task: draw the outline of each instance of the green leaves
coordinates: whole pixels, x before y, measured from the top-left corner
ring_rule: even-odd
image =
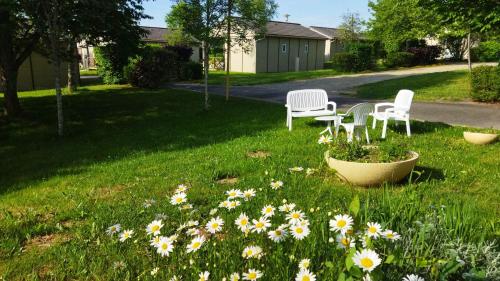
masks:
[[[352,213],[354,217],[357,217],[358,214],[360,209],[360,200],[358,195],[357,194],[351,202],[349,208],[350,212]]]

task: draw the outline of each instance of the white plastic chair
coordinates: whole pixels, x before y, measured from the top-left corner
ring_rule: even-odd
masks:
[[[402,121],[406,122],[406,128],[408,137],[412,136],[411,135],[410,124],[410,111],[414,92],[410,90],[400,90],[397,95],[394,103],[379,103],[375,104],[375,109],[373,115],[373,129],[375,129],[377,120],[384,121],[382,134],[382,138],[385,139],[387,131],[387,125],[389,120]],[[380,111],[380,107],[388,107],[384,111]]]
[[[335,102],[329,102],[327,93],[325,90],[317,89],[309,89],[305,90],[290,91],[287,95],[287,103],[285,106],[287,109],[287,119],[286,124],[290,131],[292,130],[292,118],[309,117],[331,116],[336,114],[336,109],[337,107]],[[331,105],[332,109],[328,109]]]
[[[367,126],[367,120],[368,116],[372,113],[374,108],[372,104],[366,103],[361,103],[352,107],[344,114],[339,114],[339,116],[345,117],[353,115],[355,121],[351,123],[345,123],[341,122],[340,125],[344,127],[347,133],[347,140],[352,143],[353,135],[356,131],[356,137],[359,142],[361,138],[359,134],[359,129],[365,128],[366,139],[368,144],[370,143],[369,134]],[[336,137],[338,134],[338,126],[336,129]]]

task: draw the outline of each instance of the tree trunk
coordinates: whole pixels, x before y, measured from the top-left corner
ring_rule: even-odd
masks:
[[[57,122],[58,134],[61,138],[64,134],[64,118],[63,114],[62,93],[61,85],[60,81],[61,73],[61,62],[60,49],[61,45],[59,40],[61,34],[57,20],[59,15],[58,10],[57,3],[51,3],[52,6],[51,13],[47,13],[46,15],[49,22],[49,37],[51,48],[52,57],[54,69],[54,79],[56,95],[57,113]]]
[[[68,89],[69,93],[72,93],[77,90],[77,86],[78,87],[80,83],[79,64],[79,56],[77,48],[76,43],[71,43],[70,50],[71,54],[71,59],[68,66]]]
[[[470,32],[468,33],[467,42],[468,59],[468,64],[469,72],[472,72],[472,68],[471,55],[471,34]]]
[[[209,101],[208,85],[209,65],[209,47],[207,42],[203,42],[203,52],[204,72],[204,110],[208,110],[210,106]]]
[[[5,79],[5,84],[4,105],[4,109],[8,116],[17,116],[22,113],[22,109],[19,100],[17,90],[17,82],[18,70],[14,67],[10,67],[12,68],[7,68],[3,70],[3,74]]]
[[[233,6],[233,2],[232,0],[228,0],[228,4],[227,23],[227,39],[226,52],[226,63],[225,67],[226,69],[225,90],[226,101],[230,100],[229,99],[230,93],[230,74],[231,52],[231,27],[232,21],[231,19]]]

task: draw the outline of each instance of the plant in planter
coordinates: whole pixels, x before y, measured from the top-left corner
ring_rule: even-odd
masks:
[[[378,186],[386,182],[396,183],[400,181],[408,175],[413,170],[419,157],[418,153],[408,150],[405,144],[389,142],[382,143],[377,146],[364,146],[357,142],[349,142],[339,139],[333,140],[323,137],[318,142],[329,146],[325,154],[325,159],[330,168],[336,170],[338,176],[343,180],[355,185],[366,186]]]
[[[468,142],[474,144],[483,145],[492,143],[497,140],[498,136],[498,132],[496,130],[492,129],[471,129],[473,130],[464,131],[463,136],[464,134],[464,139]]]

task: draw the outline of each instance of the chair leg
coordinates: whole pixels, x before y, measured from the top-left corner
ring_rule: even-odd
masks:
[[[288,128],[289,124],[289,116],[287,113],[286,121],[286,125]]]
[[[293,117],[290,116],[289,120],[288,121],[288,125],[289,131],[292,131],[292,123]]]
[[[382,134],[382,139],[385,139],[386,138],[386,134],[388,122],[388,119],[384,119],[383,129]]]
[[[374,115],[373,120],[372,129],[375,129],[376,128],[376,124],[377,120],[375,116]]]
[[[407,136],[410,137],[411,137],[410,121],[408,117],[406,120],[406,124]]]
[[[365,126],[366,139],[368,144],[370,144],[370,142],[368,128],[369,127]]]

